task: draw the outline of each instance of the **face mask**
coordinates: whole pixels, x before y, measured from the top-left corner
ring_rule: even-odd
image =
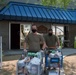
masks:
[[[49,36],[52,36],[52,33],[49,33]]]
[[[32,29],[32,31],[34,34],[37,30],[36,29]]]

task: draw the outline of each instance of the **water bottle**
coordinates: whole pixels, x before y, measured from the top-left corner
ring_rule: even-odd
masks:
[[[46,56],[44,55],[44,51],[43,50],[39,51],[41,52],[42,57]]]
[[[25,58],[25,54],[23,53],[22,52],[21,58],[24,59]]]
[[[48,63],[48,66],[50,66],[50,57],[47,57],[48,62],[47,60]]]
[[[40,51],[41,55],[41,63],[42,65],[44,61],[43,60],[45,59],[43,59],[45,55],[43,50]]]

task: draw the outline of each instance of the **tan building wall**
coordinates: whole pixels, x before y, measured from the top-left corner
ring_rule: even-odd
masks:
[[[70,44],[73,48],[74,46],[74,39],[76,35],[76,25],[69,25],[69,34]]]
[[[11,36],[11,31],[10,33],[11,29],[11,23],[15,23],[16,25],[16,23],[23,24],[21,23],[25,24],[28,23],[29,24],[30,23],[32,25],[34,23],[38,26],[37,27],[41,26],[39,27],[43,26],[42,27],[40,32],[42,33],[43,32],[42,29],[43,27],[47,29],[48,30],[51,26],[51,24],[50,23],[46,23],[33,22],[33,23],[31,22],[17,22],[13,21],[15,22],[10,22],[10,26],[9,23],[9,21],[0,21],[0,36],[2,36],[2,40],[3,42],[2,43],[3,47],[2,45],[3,50],[7,50],[11,47],[9,47],[11,43],[11,38],[10,40]],[[44,31],[45,31],[45,30],[44,29]]]
[[[2,36],[2,46],[3,50],[5,50],[9,49],[9,22],[7,21],[0,21],[0,36]]]
[[[11,36],[10,32],[11,34],[9,26],[10,28],[11,26],[11,24],[10,26],[8,21],[0,21],[0,36],[2,36],[2,39],[3,43],[2,41],[3,49],[4,50],[10,49],[9,48],[9,43],[11,42],[10,38]],[[50,23],[38,22],[14,22],[16,21],[10,23],[14,23],[17,24],[15,23],[23,24],[27,24],[25,23],[29,24],[30,23],[32,26],[32,24],[36,24],[39,29],[39,32],[42,33],[48,33],[44,31],[49,30],[47,29],[51,28],[51,25],[53,24]],[[74,39],[74,38],[76,35],[76,26],[74,25],[68,25],[69,27],[69,38],[71,47],[73,47]],[[58,23],[57,25],[59,25]],[[55,24],[54,23],[54,25],[55,25]],[[64,24],[63,23],[63,25],[64,25]]]

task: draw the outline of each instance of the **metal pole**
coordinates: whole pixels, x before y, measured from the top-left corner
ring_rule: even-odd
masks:
[[[2,37],[0,35],[0,69],[2,69]]]
[[[56,24],[55,26],[55,36],[56,34]]]

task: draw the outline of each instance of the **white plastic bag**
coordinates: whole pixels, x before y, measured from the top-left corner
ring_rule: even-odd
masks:
[[[34,59],[31,59],[30,63],[37,65],[40,65],[40,59],[36,57],[32,58]]]

